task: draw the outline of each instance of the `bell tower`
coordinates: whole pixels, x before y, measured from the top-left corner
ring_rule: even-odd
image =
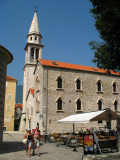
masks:
[[[25,65],[26,64],[36,64],[37,60],[38,59],[40,58],[41,60],[42,56],[42,51],[43,45],[41,45],[41,41],[42,37],[40,31],[40,29],[37,17],[37,12],[35,9],[34,15],[30,28],[27,38],[27,43],[25,47],[26,53]]]
[[[42,35],[41,37],[40,28],[38,22],[37,16],[37,12],[35,9],[33,19],[31,24],[29,32],[27,38],[27,43],[25,47],[26,54],[25,57],[24,75],[23,90],[23,108],[21,120],[20,129],[21,131],[25,131],[26,129],[26,120],[25,122],[26,116],[26,112],[27,114],[26,107],[26,97],[29,90],[29,88],[34,88],[34,77],[33,73],[36,65],[37,64],[37,60],[42,58],[42,51],[43,45],[41,43]]]

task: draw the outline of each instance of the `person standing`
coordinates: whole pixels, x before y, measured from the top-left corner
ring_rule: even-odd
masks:
[[[31,130],[28,130],[26,134],[24,135],[24,139],[27,139],[26,148],[26,155],[29,155],[30,158],[31,154],[31,147],[33,143],[33,137],[31,133]]]
[[[39,157],[39,149],[40,143],[41,133],[39,129],[39,126],[37,126],[33,134],[34,140],[33,151],[33,155],[34,153],[36,145],[37,147],[37,154]]]

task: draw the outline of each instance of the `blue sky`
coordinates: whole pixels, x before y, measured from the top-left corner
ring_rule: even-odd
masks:
[[[92,8],[92,4],[87,0],[0,0],[0,21],[1,19],[0,28],[0,44],[6,48],[13,54],[14,58],[13,62],[7,66],[7,72],[8,75],[18,79],[18,84],[23,84],[23,69],[25,62],[25,51],[24,49],[27,42],[27,37],[32,20],[34,14],[35,6],[37,6],[37,14],[41,33],[43,37],[42,39],[42,43],[44,47],[42,51],[42,58],[45,59],[53,60],[82,65],[95,67],[95,64],[91,62],[94,56],[93,52],[88,44],[92,40],[100,41],[98,33],[94,25],[95,21],[91,14],[90,15],[89,9]]]

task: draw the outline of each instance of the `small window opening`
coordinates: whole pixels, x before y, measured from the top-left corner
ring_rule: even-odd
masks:
[[[79,99],[77,102],[77,110],[81,110],[81,101]]]
[[[62,100],[60,99],[58,99],[57,104],[57,110],[62,110]]]
[[[79,89],[80,91],[81,87],[81,81],[79,79],[76,81],[77,85],[77,89]]]
[[[62,78],[60,76],[57,80],[58,84],[57,85],[58,88],[62,88]]]

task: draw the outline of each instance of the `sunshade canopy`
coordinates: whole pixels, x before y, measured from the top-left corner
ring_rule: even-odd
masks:
[[[68,116],[68,117],[62,119],[57,121],[57,122],[66,123],[87,123],[91,121],[98,121],[103,120],[107,121],[112,120],[116,120],[119,116],[120,115],[116,114],[117,113],[109,109],[107,109],[105,110],[96,111],[85,113],[77,114]]]

